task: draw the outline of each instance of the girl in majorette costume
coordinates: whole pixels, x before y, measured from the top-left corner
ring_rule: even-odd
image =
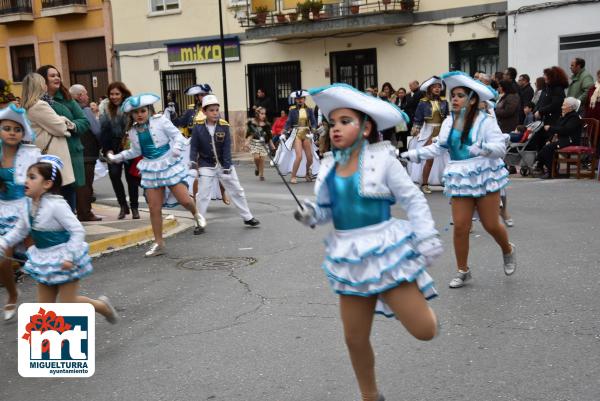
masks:
[[[246,146],[253,156],[255,165],[255,175],[258,176],[260,181],[264,181],[264,163],[270,149],[275,149],[272,141],[271,126],[266,120],[266,109],[262,107],[257,107],[255,110],[255,117],[248,120],[246,136]]]
[[[444,120],[438,141],[429,146],[403,153],[401,157],[408,157],[411,161],[416,162],[437,157],[448,152],[451,159],[444,173],[444,190],[447,196],[451,197],[452,219],[454,226],[454,243],[458,272],[448,285],[452,288],[462,287],[471,277],[471,272],[468,266],[469,236],[473,215],[476,209],[481,222],[486,231],[492,235],[502,250],[505,275],[512,275],[517,268],[515,246],[509,242],[506,229],[499,221],[500,191],[509,184],[508,173],[502,159],[505,154],[505,139],[495,119],[479,109],[479,102],[495,98],[496,94],[494,90],[462,72],[456,71],[443,74],[442,78],[451,97],[451,106],[452,114]]]
[[[411,334],[421,340],[431,340],[437,332],[437,318],[426,302],[437,295],[433,282],[426,269],[443,250],[425,196],[413,183],[396,156],[395,149],[388,141],[377,143],[378,129],[391,128],[409,119],[396,105],[365,94],[346,84],[334,84],[330,86],[310,90],[312,97],[328,119],[333,152],[325,154],[315,185],[316,203],[305,201],[304,206],[296,211],[295,218],[306,225],[324,224],[332,220],[335,230],[326,240],[326,256],[322,266],[333,290],[339,295],[341,315],[347,345],[363,401],[381,401],[385,399],[378,391],[375,376],[373,351],[369,340],[374,312],[398,319]],[[397,201],[405,210],[409,221],[391,217],[391,206]]]
[[[89,303],[111,323],[116,323],[118,316],[107,297],[101,296],[96,300],[79,295],[79,280],[92,272],[91,258],[88,254],[89,246],[84,242],[85,234],[84,229],[65,200],[60,194],[62,180],[61,171],[63,163],[56,155],[45,155],[40,157],[38,162],[29,166],[25,183],[26,200],[15,227],[0,238],[0,253],[4,255],[14,245],[30,235],[34,244],[27,249],[27,260],[23,268],[37,283],[37,301],[41,303],[54,303],[58,300],[64,303]]]
[[[296,104],[290,107],[289,114],[285,127],[284,132],[280,137],[280,143],[274,161],[278,165],[280,172],[284,175],[291,173],[290,183],[297,184],[297,177],[304,176],[305,180],[309,182],[313,180],[313,176],[318,174],[320,162],[317,152],[317,148],[314,144],[312,130],[316,129],[317,125],[313,110],[306,106],[305,100],[308,93],[303,90],[299,90],[292,93],[290,97]]]
[[[189,195],[185,183],[188,176],[188,167],[183,161],[183,153],[185,146],[185,138],[166,116],[159,114],[150,117],[153,110],[152,105],[161,99],[158,95],[151,94],[142,94],[130,97],[123,102],[122,108],[124,112],[129,113],[129,128],[128,133],[131,144],[131,148],[116,154],[108,152],[107,157],[111,163],[119,163],[142,155],[143,159],[139,162],[137,167],[141,173],[141,185],[146,191],[155,241],[150,250],[144,254],[148,257],[161,255],[166,252],[162,231],[162,207],[165,200],[165,188],[168,188],[178,203],[191,212],[195,220],[196,225],[194,233],[199,234],[206,224],[204,217],[199,213],[193,200]]]
[[[28,122],[25,110],[17,107],[13,104],[9,104],[6,108],[0,110],[0,235],[3,236],[15,227],[26,205],[25,184],[27,170],[29,166],[36,163],[41,151],[33,144],[35,135]],[[10,259],[0,259],[0,281],[8,291],[8,300],[3,309],[4,320],[9,320],[16,314],[18,293],[17,291],[12,263]],[[10,258],[14,257],[14,247],[5,249],[5,255]]]
[[[422,98],[417,107],[414,118],[411,134],[413,138],[408,149],[417,149],[428,145],[437,140],[442,122],[448,113],[448,103],[441,95],[443,88],[443,83],[438,76],[434,76],[421,85],[420,90],[426,92],[426,96]],[[424,164],[414,163],[409,163],[408,170],[413,182],[419,183],[423,192],[429,194],[432,192],[429,185],[441,185],[443,172],[448,161],[448,156],[444,154],[432,160],[427,160]]]

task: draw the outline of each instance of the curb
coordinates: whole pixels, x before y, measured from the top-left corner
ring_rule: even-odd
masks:
[[[125,233],[112,235],[102,239],[94,241],[89,244],[89,252],[90,256],[95,257],[107,253],[123,249],[149,241],[154,237],[153,231],[151,226],[147,226],[129,231]],[[178,221],[173,217],[169,216],[163,220],[163,233],[174,229],[179,225]],[[165,235],[167,238],[169,235]]]

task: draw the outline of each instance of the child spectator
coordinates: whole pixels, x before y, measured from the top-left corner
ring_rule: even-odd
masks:
[[[535,107],[534,103],[530,101],[524,105],[523,110],[525,116],[523,126],[527,126],[535,121],[533,111]]]

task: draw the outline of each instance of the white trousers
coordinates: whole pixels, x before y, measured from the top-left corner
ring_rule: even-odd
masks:
[[[196,199],[199,211],[204,217],[211,199],[212,189],[214,185],[218,185],[218,180],[222,183],[233,204],[239,211],[242,218],[247,221],[253,218],[253,216],[249,209],[245,195],[244,190],[241,186],[236,171],[232,165],[230,174],[224,174],[222,168],[208,168],[204,167],[199,169],[199,182],[197,198]]]

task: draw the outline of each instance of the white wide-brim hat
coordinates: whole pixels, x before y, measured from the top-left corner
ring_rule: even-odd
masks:
[[[200,95],[204,95],[209,94],[213,91],[209,84],[197,84],[191,86],[185,90],[185,95],[191,96]]]
[[[121,110],[126,113],[136,109],[152,105],[160,100],[160,96],[150,93],[143,93],[138,95],[128,97],[123,103],[121,107]]]
[[[441,75],[440,77],[445,84],[449,95],[455,87],[466,87],[476,92],[481,102],[493,99],[498,96],[497,92],[492,88],[474,79],[462,71],[452,71]]]
[[[206,95],[202,100],[202,107],[203,109],[211,105],[220,105],[218,98],[214,95]]]
[[[362,92],[349,85],[341,83],[337,83],[327,86],[309,89],[309,93],[325,117],[329,118],[332,111],[342,108],[350,108],[364,113],[370,117],[376,123],[379,130],[382,130],[400,125],[405,126],[410,120],[408,116],[394,104]]]
[[[23,127],[23,137],[22,141],[33,142],[35,141],[35,134],[31,127],[26,115],[26,110],[15,105],[11,103],[5,108],[0,111],[0,120],[10,120],[15,122],[19,124]]]
[[[436,84],[440,84],[442,87],[442,91],[444,88],[444,83],[440,77],[436,76],[433,76],[427,80],[420,85],[420,90],[424,92],[427,92],[427,90],[431,85]]]
[[[306,97],[310,95],[308,91],[304,90],[296,90],[290,94],[290,99],[295,100],[293,99],[299,98]]]

